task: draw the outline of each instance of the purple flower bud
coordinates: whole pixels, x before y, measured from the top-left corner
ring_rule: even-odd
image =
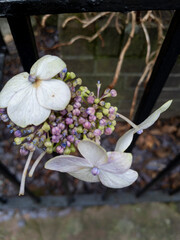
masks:
[[[114,107],[110,107],[109,110],[110,115],[111,114],[115,113],[115,111]]]
[[[112,134],[112,129],[110,128],[106,128],[105,130],[105,134],[108,135]]]
[[[68,113],[67,112],[64,108],[64,110],[60,111],[60,114],[64,116],[64,115]]]
[[[8,122],[9,120],[8,115],[7,114],[3,114],[1,117],[1,120],[4,122]]]
[[[59,135],[61,133],[61,129],[57,127],[53,127],[51,130],[52,134],[55,135]]]
[[[27,150],[23,147],[21,148],[20,149],[20,153],[22,156],[26,156],[28,154],[28,150]]]
[[[63,123],[59,123],[58,126],[59,129],[64,130],[65,128],[65,124]]]
[[[97,167],[93,167],[91,170],[92,175],[96,176],[97,175],[101,172],[100,171]]]
[[[58,143],[59,141],[59,136],[53,135],[52,138],[52,142],[54,143]]]
[[[87,102],[91,104],[93,104],[95,99],[93,96],[89,96],[87,99]]]
[[[22,135],[20,130],[16,130],[14,133],[14,136],[17,137],[21,137]]]
[[[89,118],[90,123],[91,121],[95,121],[96,120],[96,116],[94,115],[90,115]]]
[[[85,122],[85,119],[82,117],[80,117],[78,121],[81,125],[82,124]]]
[[[115,119],[117,117],[113,114],[110,114],[108,117],[110,121],[111,119],[111,121]]]
[[[77,102],[81,102],[82,100],[81,96],[76,96],[74,100]],[[81,92],[80,93],[81,95]]]
[[[67,135],[67,140],[72,143],[73,141],[74,143],[74,136],[73,135],[69,135],[68,137]]]
[[[5,113],[5,108],[0,108],[0,113]]]
[[[86,114],[93,115],[95,114],[95,109],[92,107],[88,107],[86,111],[88,113]]]
[[[75,108],[73,111],[73,115],[78,116],[79,116],[81,112],[80,111],[78,108]]]
[[[70,147],[71,145],[71,144],[68,140],[66,144],[67,144],[67,147]]]
[[[113,88],[110,92],[110,93],[112,97],[116,97],[117,95],[117,91],[114,89]]]
[[[95,136],[100,136],[102,133],[100,129],[95,129],[93,133],[94,133]]]
[[[83,112],[82,115],[83,118],[87,118],[88,114],[85,112]]]
[[[101,119],[100,121],[100,125],[103,126],[107,125],[106,124],[106,120],[105,119]]]
[[[62,154],[64,152],[64,148],[62,146],[58,146],[56,149],[56,152],[60,154]]]
[[[83,124],[83,126],[84,128],[89,129],[91,128],[91,123],[87,121]]]
[[[143,133],[143,129],[141,129],[137,131],[137,135],[138,133],[139,135]]]
[[[76,148],[77,146],[80,141],[81,140],[75,140],[75,144]]]
[[[75,135],[77,132],[75,129],[72,129],[71,132],[71,134]]]
[[[74,105],[74,108],[80,108],[81,107],[81,103],[80,102],[76,102]]]
[[[50,114],[49,119],[51,121],[55,121],[56,117],[54,114]]]
[[[65,121],[67,125],[69,125],[73,123],[73,119],[71,118],[66,118]]]

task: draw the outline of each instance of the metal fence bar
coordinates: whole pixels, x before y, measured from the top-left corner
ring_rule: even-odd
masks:
[[[148,117],[158,98],[175,63],[180,52],[180,11],[176,11],[174,14],[164,41],[157,59],[153,69],[153,71],[145,90],[135,115],[134,120],[135,123],[138,124],[140,123]],[[136,134],[133,141],[131,145],[127,151],[131,151],[138,137],[138,135]]]
[[[139,11],[156,10],[169,10],[180,9],[180,0],[110,0],[112,1],[106,0],[59,0],[30,0],[26,1],[22,0],[0,0],[0,17],[4,17],[14,15],[31,15],[52,14],[67,13],[90,12],[102,12],[106,11],[117,12]]]
[[[5,55],[8,51],[7,52],[7,48],[2,35],[0,31],[0,90],[2,87],[2,83],[3,73],[3,69],[4,65]]]
[[[171,195],[178,194],[176,193],[180,192],[180,187],[177,187],[176,189],[169,191],[169,194]]]
[[[26,16],[16,16],[18,17],[12,16],[14,17],[8,17],[7,19],[13,36],[23,67],[25,71],[29,72],[31,67],[33,64],[38,58],[38,53],[36,45],[32,27],[30,19],[30,17]]]
[[[139,197],[146,192],[147,192],[148,189],[161,179],[165,177],[166,175],[167,177],[167,174],[180,164],[180,154],[176,156],[162,171],[158,173],[159,174],[143,188],[135,195],[138,197]]]
[[[41,202],[42,203],[38,204],[33,201],[28,197],[13,197],[9,198],[7,204],[2,204],[0,201],[0,209],[11,209],[15,208],[24,209],[36,209],[52,207],[85,207],[94,206],[111,205],[134,204],[142,202],[179,202],[180,200],[180,193],[179,193],[175,195],[171,196],[164,192],[160,191],[150,191],[148,192],[139,199],[134,196],[134,193],[121,191],[121,194],[120,192],[116,193],[112,193],[109,197],[109,198],[104,201],[101,194],[79,194],[74,196],[74,200],[70,205],[69,203],[66,196],[45,196],[41,197]]]

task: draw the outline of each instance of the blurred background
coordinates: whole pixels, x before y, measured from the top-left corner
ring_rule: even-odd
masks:
[[[60,197],[78,195],[80,200],[82,194],[101,194],[107,197],[115,193],[123,196],[127,193],[128,198],[122,201],[126,205],[119,205],[114,202],[109,206],[102,206],[84,207],[85,204],[78,204],[74,207],[61,208],[51,204],[46,208],[40,204],[36,206],[27,201],[28,208],[21,207],[19,202],[14,201],[14,206],[1,203],[0,208],[0,240],[43,239],[119,239],[123,240],[130,239],[156,240],[160,238],[164,240],[173,240],[180,239],[180,232],[179,228],[180,212],[179,197],[173,198],[173,202],[169,203],[170,198],[164,201],[161,193],[168,193],[180,187],[180,166],[176,167],[161,180],[154,184],[151,191],[157,194],[155,203],[152,198],[148,196],[141,200],[132,201],[134,195],[155,177],[178,155],[180,148],[179,110],[180,96],[179,92],[180,86],[180,59],[178,59],[156,104],[155,109],[168,100],[173,98],[173,104],[150,129],[146,130],[138,139],[133,150],[134,159],[132,168],[139,172],[139,178],[132,186],[122,190],[113,191],[105,189],[102,185],[85,183],[71,177],[43,169],[44,164],[49,157],[43,159],[36,171],[33,179],[27,179],[27,186],[37,196],[56,196]],[[69,71],[75,72],[77,76],[82,78],[83,82],[90,90],[95,91],[97,80],[101,81],[103,89],[109,86],[114,87],[118,93],[117,98],[112,98],[110,102],[118,107],[119,112],[132,119],[144,89],[148,81],[161,46],[173,15],[173,11],[148,11],[134,14],[130,13],[126,14],[116,13],[91,13],[32,16],[31,20],[40,57],[47,54],[57,55],[65,61]],[[20,180],[26,158],[20,156],[18,147],[13,145],[13,138],[4,124],[0,122],[0,160]],[[3,71],[3,84],[16,74],[23,71],[17,51],[6,19],[0,18],[0,29],[9,52],[6,56]],[[1,174],[0,179],[0,196],[4,199],[17,199],[18,189],[14,184]],[[123,122],[119,122],[113,135],[102,138],[102,145],[108,150],[113,150],[117,139],[128,129],[128,125]]]

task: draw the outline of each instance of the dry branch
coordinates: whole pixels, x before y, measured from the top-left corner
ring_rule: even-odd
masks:
[[[112,82],[109,86],[109,88],[113,88],[116,84],[118,80],[120,73],[124,58],[125,54],[129,47],[131,43],[133,37],[134,37],[136,22],[136,17],[134,12],[132,12],[131,15],[132,19],[131,24],[131,31],[129,35],[128,39],[121,52],[120,53],[119,58],[115,72],[114,77]]]

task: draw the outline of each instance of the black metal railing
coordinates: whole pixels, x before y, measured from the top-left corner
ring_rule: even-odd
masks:
[[[85,1],[77,0],[34,0],[24,1],[20,0],[16,1],[12,0],[13,1],[0,0],[0,17],[5,17],[8,21],[24,70],[29,71],[31,66],[38,58],[38,53],[30,20],[30,15],[66,13],[95,12],[107,11],[118,12],[138,11],[157,10],[175,10],[172,20],[154,67],[149,81],[147,85],[135,115],[134,122],[138,124],[144,120],[150,113],[158,98],[175,63],[180,52],[180,0],[128,0],[114,0],[110,1],[106,0],[89,0]],[[93,194],[87,197],[86,195],[80,197],[76,196],[72,196],[68,188],[66,176],[62,180],[68,198],[63,197],[59,198],[54,197],[48,198],[49,197],[41,198],[43,206],[55,205],[62,206],[66,206],[70,204],[74,206],[79,205],[98,205],[130,202],[158,200],[161,201],[176,201],[180,200],[179,187],[168,194],[159,193],[158,196],[156,192],[152,194],[147,193],[143,195],[146,191],[160,179],[179,165],[180,157],[178,154],[167,167],[158,174],[158,176],[149,183],[141,190],[136,194],[127,194],[121,195],[121,199],[116,193],[109,193],[109,191],[102,195]],[[2,68],[6,51],[2,50],[6,48],[1,35],[0,36],[0,81],[2,77]],[[4,175],[13,182],[20,183],[14,179],[16,179],[1,162],[0,169],[0,173]],[[128,151],[132,149],[138,136],[136,136]],[[39,201],[40,199],[35,197],[29,190],[30,195],[34,200]],[[12,200],[10,200],[10,206],[14,206]],[[5,203],[3,196],[0,200]],[[18,201],[23,205],[21,199]],[[28,206],[33,203],[30,201]]]

